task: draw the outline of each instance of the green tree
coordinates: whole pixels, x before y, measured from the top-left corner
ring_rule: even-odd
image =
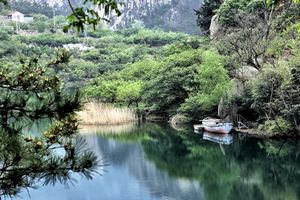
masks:
[[[261,69],[264,62],[265,55],[269,44],[269,42],[272,38],[270,34],[270,24],[262,18],[258,16],[258,13],[254,14],[242,14],[236,22],[234,28],[228,28],[226,35],[224,35],[220,41],[219,49],[223,54],[231,56],[232,61],[237,61],[239,66],[248,65],[252,66],[259,70]]]
[[[253,87],[252,91],[254,102],[253,106],[259,110],[265,115],[266,119],[274,119],[281,108],[279,103],[278,105],[278,101],[280,98],[280,88],[283,84],[284,80],[283,76],[276,69],[268,68],[267,68],[263,70],[263,71],[257,78],[255,82],[253,83]]]
[[[120,72],[122,77],[124,77],[125,80],[132,80],[139,81],[137,80],[147,81],[145,80],[149,81],[151,77],[151,76],[160,66],[160,62],[157,61],[152,59],[146,58],[145,58],[140,61],[134,63],[130,65]]]
[[[299,97],[300,89],[300,67],[296,65],[291,71],[291,79],[287,85],[285,85],[281,92],[282,101],[284,109],[282,109],[283,114],[285,118],[293,124],[295,128],[299,128],[298,127],[300,123],[300,95]],[[299,129],[298,132],[300,131]]]
[[[0,73],[0,114],[0,137],[1,135],[0,148],[1,171],[0,178],[0,196],[12,196],[16,195],[24,188],[29,188],[37,181],[43,180],[45,184],[52,184],[58,181],[65,183],[71,179],[71,172],[77,172],[89,179],[96,169],[98,164],[96,156],[91,152],[86,150],[82,150],[79,144],[84,145],[78,141],[76,136],[78,125],[74,112],[80,108],[78,91],[68,91],[63,88],[60,80],[49,67],[61,63],[63,60],[58,59],[45,66],[40,66],[37,58],[29,60],[21,60],[21,64],[12,67],[6,66],[1,66]],[[52,122],[52,126],[42,134],[35,137],[23,132],[25,124],[38,122],[44,119],[50,119]],[[65,155],[57,155],[54,149],[64,149]]]
[[[117,101],[117,91],[118,87],[122,84],[123,81],[121,80],[113,80],[109,79],[107,80],[102,80],[93,85],[93,84],[86,87],[84,93],[87,98],[92,99],[90,98],[95,99],[100,101],[112,103],[116,103]]]
[[[46,16],[41,14],[37,14],[33,16],[33,22],[32,22],[34,27],[36,27],[38,32],[40,33],[45,32],[46,29],[50,27],[50,25],[49,18]]]
[[[145,88],[143,94],[143,98],[150,110],[163,114],[167,114],[176,113],[176,111],[179,107],[181,103],[183,103],[188,96],[190,92],[194,91],[199,89],[199,83],[196,78],[198,74],[198,70],[202,60],[201,57],[203,50],[198,49],[194,50],[186,51],[176,54],[170,56],[166,58],[161,62],[160,67],[151,74],[150,82],[145,83]]]
[[[138,105],[141,100],[141,95],[143,84],[141,81],[125,81],[127,82],[122,82],[117,88],[116,94],[117,96],[117,100],[120,102],[122,102],[128,105],[128,107],[133,104],[135,104],[138,109]]]
[[[195,13],[197,17],[197,25],[200,27],[204,34],[208,35],[212,17],[216,14],[216,10],[220,7],[223,1],[224,0],[204,0],[204,1],[201,6],[198,10],[195,10]]]
[[[230,85],[229,77],[228,72],[224,67],[225,61],[223,57],[214,52],[209,51],[205,51],[202,55],[202,62],[199,68],[199,73],[197,79],[199,82],[199,90],[193,91],[189,94],[189,96],[184,103],[180,106],[180,111],[188,114],[194,118],[194,119],[198,119],[203,117],[207,114],[215,114],[218,105],[222,97],[228,89]]]
[[[261,12],[265,13],[264,12],[268,11],[268,10],[264,1],[265,0],[249,0],[251,1],[245,0],[226,0],[220,7],[218,11],[219,20],[222,25],[227,26],[235,26],[235,23],[240,19],[236,17],[241,13],[243,14],[255,12],[257,13]]]

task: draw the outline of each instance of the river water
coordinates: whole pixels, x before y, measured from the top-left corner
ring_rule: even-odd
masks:
[[[294,139],[284,140],[266,140],[235,136],[220,137],[206,133],[205,135],[193,133],[190,129],[175,129],[166,124],[150,124],[136,125],[128,124],[128,125],[108,127],[84,127],[81,131],[82,137],[86,140],[87,146],[95,152],[99,159],[103,160],[105,166],[99,167],[99,175],[95,175],[91,181],[75,175],[73,184],[65,185],[58,184],[45,186],[37,184],[37,189],[30,189],[21,193],[18,199],[55,200],[179,200],[245,200],[250,199],[261,200],[295,200],[300,199],[300,142]]]

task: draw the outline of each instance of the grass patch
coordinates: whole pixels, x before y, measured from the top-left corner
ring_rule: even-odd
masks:
[[[134,111],[128,108],[124,108],[114,107],[113,105],[100,103],[91,102],[84,105],[83,110],[77,113],[81,124],[86,125],[107,125],[122,124],[136,121],[138,120],[136,115]]]

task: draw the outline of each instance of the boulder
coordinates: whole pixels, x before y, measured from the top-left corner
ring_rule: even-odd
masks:
[[[220,29],[220,24],[218,22],[218,15],[214,15],[211,20],[210,29],[209,27],[210,33],[210,39],[213,39],[217,37],[215,36],[217,36]]]
[[[258,74],[259,72],[255,67],[249,66],[244,66],[240,67],[240,68],[236,70],[236,75],[239,79],[247,81],[247,80],[251,80],[255,78]]]

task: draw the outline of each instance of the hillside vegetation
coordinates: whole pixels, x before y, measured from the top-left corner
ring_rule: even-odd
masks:
[[[257,128],[262,132],[271,136],[279,134],[290,134],[299,133],[300,115],[300,47],[300,4],[296,1],[266,1],[260,0],[242,1],[232,0],[215,2],[206,0],[198,13],[198,23],[205,33],[209,33],[208,25],[215,14],[217,30],[210,41],[207,37],[192,36],[182,33],[170,32],[154,29],[146,29],[137,24],[132,28],[114,31],[108,29],[103,26],[98,27],[94,30],[89,28],[83,33],[76,33],[71,31],[67,34],[62,34],[60,30],[66,23],[57,16],[56,24],[51,25],[53,20],[41,15],[34,16],[35,21],[30,24],[21,24],[21,30],[18,35],[11,28],[1,29],[0,37],[3,42],[0,44],[1,64],[8,69],[12,66],[17,65],[22,57],[35,57],[42,63],[54,58],[63,62],[58,66],[47,65],[64,80],[67,87],[76,87],[81,89],[83,101],[97,101],[103,103],[111,103],[117,106],[130,107],[135,110],[138,116],[155,115],[168,119],[177,116],[183,116],[184,121],[196,121],[207,116],[219,116],[235,122],[238,115],[242,115],[248,122],[249,127]]]

